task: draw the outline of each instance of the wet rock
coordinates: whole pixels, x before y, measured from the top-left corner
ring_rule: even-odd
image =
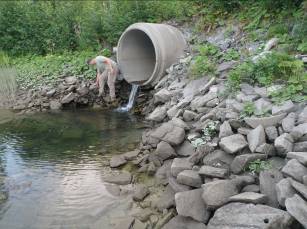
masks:
[[[189,141],[184,141],[181,145],[176,148],[176,151],[178,155],[183,156],[190,156],[195,152],[195,148],[193,146]]]
[[[243,135],[239,134],[235,134],[227,137],[222,138],[219,144],[222,149],[228,153],[233,154],[241,150],[248,145],[248,144],[245,139]]]
[[[229,201],[232,202],[250,203],[257,204],[265,203],[266,201],[266,197],[265,195],[253,192],[245,192],[238,194],[229,198]]]
[[[266,155],[262,154],[244,154],[242,155],[236,156],[233,161],[230,167],[232,172],[236,174],[238,174],[244,171],[244,169],[248,167],[249,163],[258,159],[260,159],[261,160],[266,158]]]
[[[145,119],[152,121],[161,122],[166,116],[167,108],[163,106],[164,107],[158,107]]]
[[[282,105],[276,105],[272,107],[272,115],[277,115],[283,113],[288,113],[294,110],[295,107],[292,101],[290,100],[285,101]]]
[[[188,122],[194,120],[197,115],[198,114],[192,111],[186,110],[185,110],[183,114],[183,117],[184,121]]]
[[[307,202],[300,197],[299,195],[295,194],[293,197],[289,198],[286,199],[285,204],[287,210],[290,214],[291,215],[306,228],[307,228]]]
[[[228,170],[226,169],[213,167],[211,166],[210,166],[205,165],[200,168],[199,173],[200,175],[209,177],[226,178],[228,175]]]
[[[293,139],[291,135],[286,133],[283,134],[279,136],[279,137],[275,139],[274,144],[275,147],[277,151],[277,154],[281,156],[286,156],[287,153],[292,151],[293,147]]]
[[[228,136],[233,135],[233,132],[231,127],[228,121],[226,121],[220,126],[219,133],[219,138],[227,137]]]
[[[163,161],[167,159],[172,158],[177,156],[175,152],[175,151],[171,145],[166,142],[162,141],[157,145],[157,150],[156,148],[155,153],[159,159]]]
[[[234,156],[225,152],[221,150],[216,150],[211,153],[207,154],[203,159],[203,163],[206,165],[211,165],[216,167],[229,168],[229,167],[234,159]]]
[[[138,150],[132,150],[134,151],[127,152],[122,155],[126,160],[130,161],[136,159],[137,157],[140,153],[140,151]]]
[[[110,175],[103,178],[104,181],[110,183],[112,183],[120,185],[126,185],[131,183],[132,179],[132,175],[128,172],[123,172],[123,173],[116,175]]]
[[[206,229],[206,225],[197,221],[194,220],[189,217],[185,217],[178,215],[177,215],[168,222],[162,229]]]
[[[174,124],[167,122],[169,123],[164,123],[159,127],[152,132],[151,135],[153,137],[161,140],[167,142],[172,145],[178,145],[182,143],[185,137],[185,132],[183,128],[174,125]]]
[[[295,191],[291,185],[290,180],[285,178],[281,180],[276,184],[276,189],[277,199],[280,205],[284,207],[285,207],[285,200],[288,198],[292,197],[295,193]]]
[[[141,201],[148,195],[149,195],[150,192],[148,188],[147,187],[147,186],[140,184],[141,185],[137,185],[134,192],[133,196],[133,200],[136,201]]]
[[[110,161],[110,166],[111,168],[115,168],[125,164],[127,163],[127,160],[123,157],[125,156],[119,155],[115,155],[114,157],[113,155]]]
[[[307,186],[305,186],[305,185],[291,179],[290,178],[290,182],[293,188],[303,197],[307,200]]]
[[[269,140],[269,141],[274,142],[275,140],[278,136],[278,132],[276,127],[274,126],[269,126],[265,128],[265,132]]]
[[[77,82],[77,78],[74,76],[68,76],[70,77],[65,77],[65,79],[64,79],[66,84],[71,85],[76,83]]]
[[[62,104],[58,101],[57,100],[53,100],[51,101],[50,102],[50,109],[53,110],[60,110],[62,108]]]
[[[219,181],[214,181],[202,185],[203,191],[202,197],[208,209],[212,209],[213,210],[218,208],[227,203],[229,199],[229,197],[233,196],[239,193],[239,191],[236,184],[233,182],[229,180],[217,180]]]
[[[222,207],[217,210],[214,215],[209,222],[207,228],[210,229],[245,229],[249,228],[266,229],[286,229],[291,228],[293,221],[292,217],[285,211],[259,204],[258,205],[241,203],[230,203]]]
[[[164,88],[165,89],[162,89],[156,93],[155,93],[154,97],[154,101],[156,104],[159,103],[164,103],[170,100],[172,95],[168,90]]]
[[[283,167],[282,172],[285,176],[291,177],[296,180],[302,183],[303,183],[303,176],[307,174],[307,168],[305,167],[295,159],[292,159]]]
[[[168,179],[169,184],[172,189],[175,193],[180,192],[182,192],[187,191],[191,189],[191,187],[186,185],[181,184],[180,185],[174,177],[170,176]]]
[[[203,201],[201,196],[202,196],[203,189],[196,189],[194,190],[176,193],[175,196],[176,209],[179,215],[187,217],[190,217],[197,221],[206,223],[208,221],[210,214],[206,207],[206,206]]]
[[[282,120],[282,127],[284,131],[285,132],[290,133],[294,127],[295,125],[296,114],[294,113],[289,113],[287,117]]]
[[[279,204],[277,199],[277,195],[275,187],[277,183],[283,179],[283,177],[281,173],[277,170],[272,169],[268,170],[265,170],[260,172],[259,178],[260,190],[261,193],[267,196],[267,204],[270,206],[275,207],[277,208]]]
[[[199,188],[201,186],[202,182],[202,180],[200,176],[196,171],[190,170],[185,170],[181,172],[180,172],[177,177],[177,182],[181,184],[193,187]]]
[[[76,98],[76,94],[72,92],[71,92],[65,96],[61,99],[61,103],[63,104],[67,104],[75,100]]]
[[[161,213],[164,209],[168,209],[174,206],[175,206],[175,191],[168,185],[164,191],[159,198],[155,201],[154,205]]]
[[[193,166],[193,162],[192,164],[188,159],[184,158],[175,158],[173,161],[172,165],[171,166],[171,173],[174,177],[178,177],[176,176],[181,172],[185,170],[191,170]]]
[[[255,128],[260,125],[262,125],[264,128],[270,126],[276,126],[286,115],[286,113],[276,115],[267,117],[248,117],[244,118],[244,121],[250,126],[254,128]]]
[[[292,129],[291,133],[290,133],[294,140],[297,140],[303,136],[303,135],[307,134],[307,123],[302,123],[304,124],[301,124],[297,126]]]
[[[287,154],[287,158],[295,159],[299,161],[302,164],[306,166],[307,166],[307,152],[288,152]]]
[[[253,154],[254,151],[255,153],[256,148],[261,145],[265,143],[265,134],[264,129],[261,125],[249,132],[249,133],[247,136],[247,137],[249,148]]]

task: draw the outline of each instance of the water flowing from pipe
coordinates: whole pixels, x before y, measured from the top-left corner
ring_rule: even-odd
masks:
[[[125,106],[117,108],[116,111],[122,112],[126,112],[130,111],[133,106],[135,102],[136,96],[137,98],[137,94],[139,87],[139,85],[132,84],[132,88],[130,94],[128,103]]]

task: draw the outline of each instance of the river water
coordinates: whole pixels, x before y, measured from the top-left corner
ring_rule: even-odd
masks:
[[[1,189],[7,194],[7,200],[0,205],[0,229],[43,229],[47,228],[76,229],[104,229],[111,228],[110,223],[113,217],[126,214],[127,199],[114,196],[107,190],[107,184],[103,182],[102,177],[111,172],[106,163],[110,155],[120,152],[126,152],[134,149],[141,136],[142,126],[141,122],[135,117],[125,113],[117,113],[109,111],[100,111],[78,110],[78,112],[69,111],[51,114],[47,113],[9,119],[10,115],[4,112],[0,112],[0,120],[6,120],[0,126],[0,157],[1,173],[0,180],[4,180]]]

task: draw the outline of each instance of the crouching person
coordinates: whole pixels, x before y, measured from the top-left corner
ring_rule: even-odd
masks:
[[[115,83],[117,78],[119,74],[119,70],[117,65],[115,61],[114,61],[109,58],[102,56],[98,56],[93,59],[87,61],[88,64],[92,65],[96,65],[97,69],[96,83],[99,88],[99,96],[102,96],[105,92],[104,90],[105,86],[105,82],[108,85],[111,99],[111,101],[114,101],[116,97],[115,92]]]

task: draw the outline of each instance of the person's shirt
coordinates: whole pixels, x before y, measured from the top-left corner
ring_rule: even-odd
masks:
[[[111,63],[112,68],[115,69],[117,68],[117,66],[116,62],[109,58],[102,56],[98,56],[95,58],[96,62],[97,69],[99,73],[103,73],[106,70],[111,70],[110,67],[111,66],[107,63]]]

